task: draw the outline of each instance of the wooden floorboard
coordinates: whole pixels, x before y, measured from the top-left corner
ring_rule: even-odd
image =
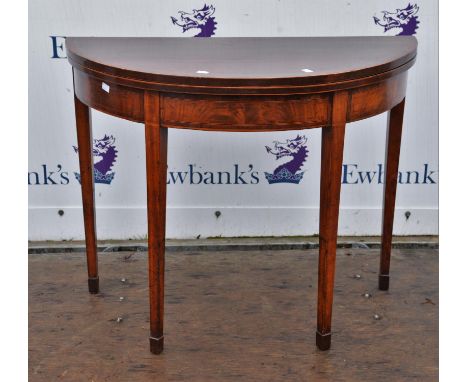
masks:
[[[332,349],[326,353],[315,349],[316,294],[318,253],[317,249],[278,251],[170,252],[166,258],[165,351],[160,357],[149,353],[149,323],[146,252],[101,253],[99,260],[101,294],[88,295],[84,253],[29,254],[29,365],[30,381],[351,381],[435,381],[438,375],[438,251],[434,249],[395,249],[392,257],[390,292],[377,291],[378,249],[345,248],[338,250],[333,321]]]

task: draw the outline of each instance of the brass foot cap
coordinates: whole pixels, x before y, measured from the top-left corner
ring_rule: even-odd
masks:
[[[379,275],[379,289],[385,291],[389,289],[389,275]]]
[[[164,346],[164,336],[162,336],[158,338],[153,337],[149,337],[150,343],[150,349],[151,353],[155,354],[159,354],[162,353]]]
[[[97,278],[88,278],[88,283],[89,293],[93,294],[97,294],[99,291],[99,277],[95,277]]]
[[[331,343],[331,333],[323,334],[322,334],[317,331],[316,334],[316,346],[321,350],[326,350],[330,349]]]

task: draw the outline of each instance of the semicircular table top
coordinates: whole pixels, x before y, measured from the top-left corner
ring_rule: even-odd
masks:
[[[369,77],[387,72],[414,61],[417,49],[417,40],[413,36],[381,37],[360,36],[356,37],[269,37],[223,38],[95,37],[67,37],[66,42],[68,59],[74,67],[88,72],[132,81],[144,83],[181,84],[199,86],[225,86],[240,87],[245,86],[318,85],[326,83],[336,83]]]

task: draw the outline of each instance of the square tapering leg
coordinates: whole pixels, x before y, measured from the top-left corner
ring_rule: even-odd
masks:
[[[344,141],[348,96],[348,92],[338,92],[333,96],[332,115],[332,125],[322,128],[321,168],[320,191],[319,251],[318,288],[317,311],[317,322],[316,345],[321,350],[329,350],[331,343],[331,327],[336,250],[342,168]]]
[[[400,103],[391,109],[388,115],[388,119],[385,160],[385,178],[383,204],[382,232],[379,280],[379,290],[388,290],[390,278],[389,276],[393,228],[396,193],[398,181],[398,171],[401,141],[405,101],[404,98]]]
[[[80,174],[85,234],[87,263],[88,277],[88,288],[90,293],[95,294],[99,292],[98,262],[97,257],[97,249],[95,215],[94,182],[94,164],[92,150],[92,128],[90,108],[79,100],[75,94],[75,111],[80,169]]]
[[[167,128],[160,127],[159,114],[159,93],[146,91],[144,100],[145,105],[145,130],[146,152],[147,192],[148,236],[149,291],[150,303],[150,351],[155,354],[162,353],[164,344],[163,329],[164,307],[164,282],[165,260],[165,233],[166,211],[166,189],[167,167],[167,145],[168,133]]]

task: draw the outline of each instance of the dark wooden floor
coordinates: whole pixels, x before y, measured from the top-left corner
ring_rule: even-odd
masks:
[[[100,253],[101,294],[93,296],[88,294],[84,254],[49,254],[29,255],[29,359],[30,381],[297,381],[435,381],[438,375],[438,252],[434,249],[402,249],[394,251],[390,292],[377,291],[378,250],[358,249],[341,249],[338,253],[333,323],[334,332],[331,351],[321,352],[315,349],[315,314],[317,274],[317,250],[212,252],[172,252],[167,255],[165,352],[160,356],[150,355],[148,340],[148,310],[146,253]]]

